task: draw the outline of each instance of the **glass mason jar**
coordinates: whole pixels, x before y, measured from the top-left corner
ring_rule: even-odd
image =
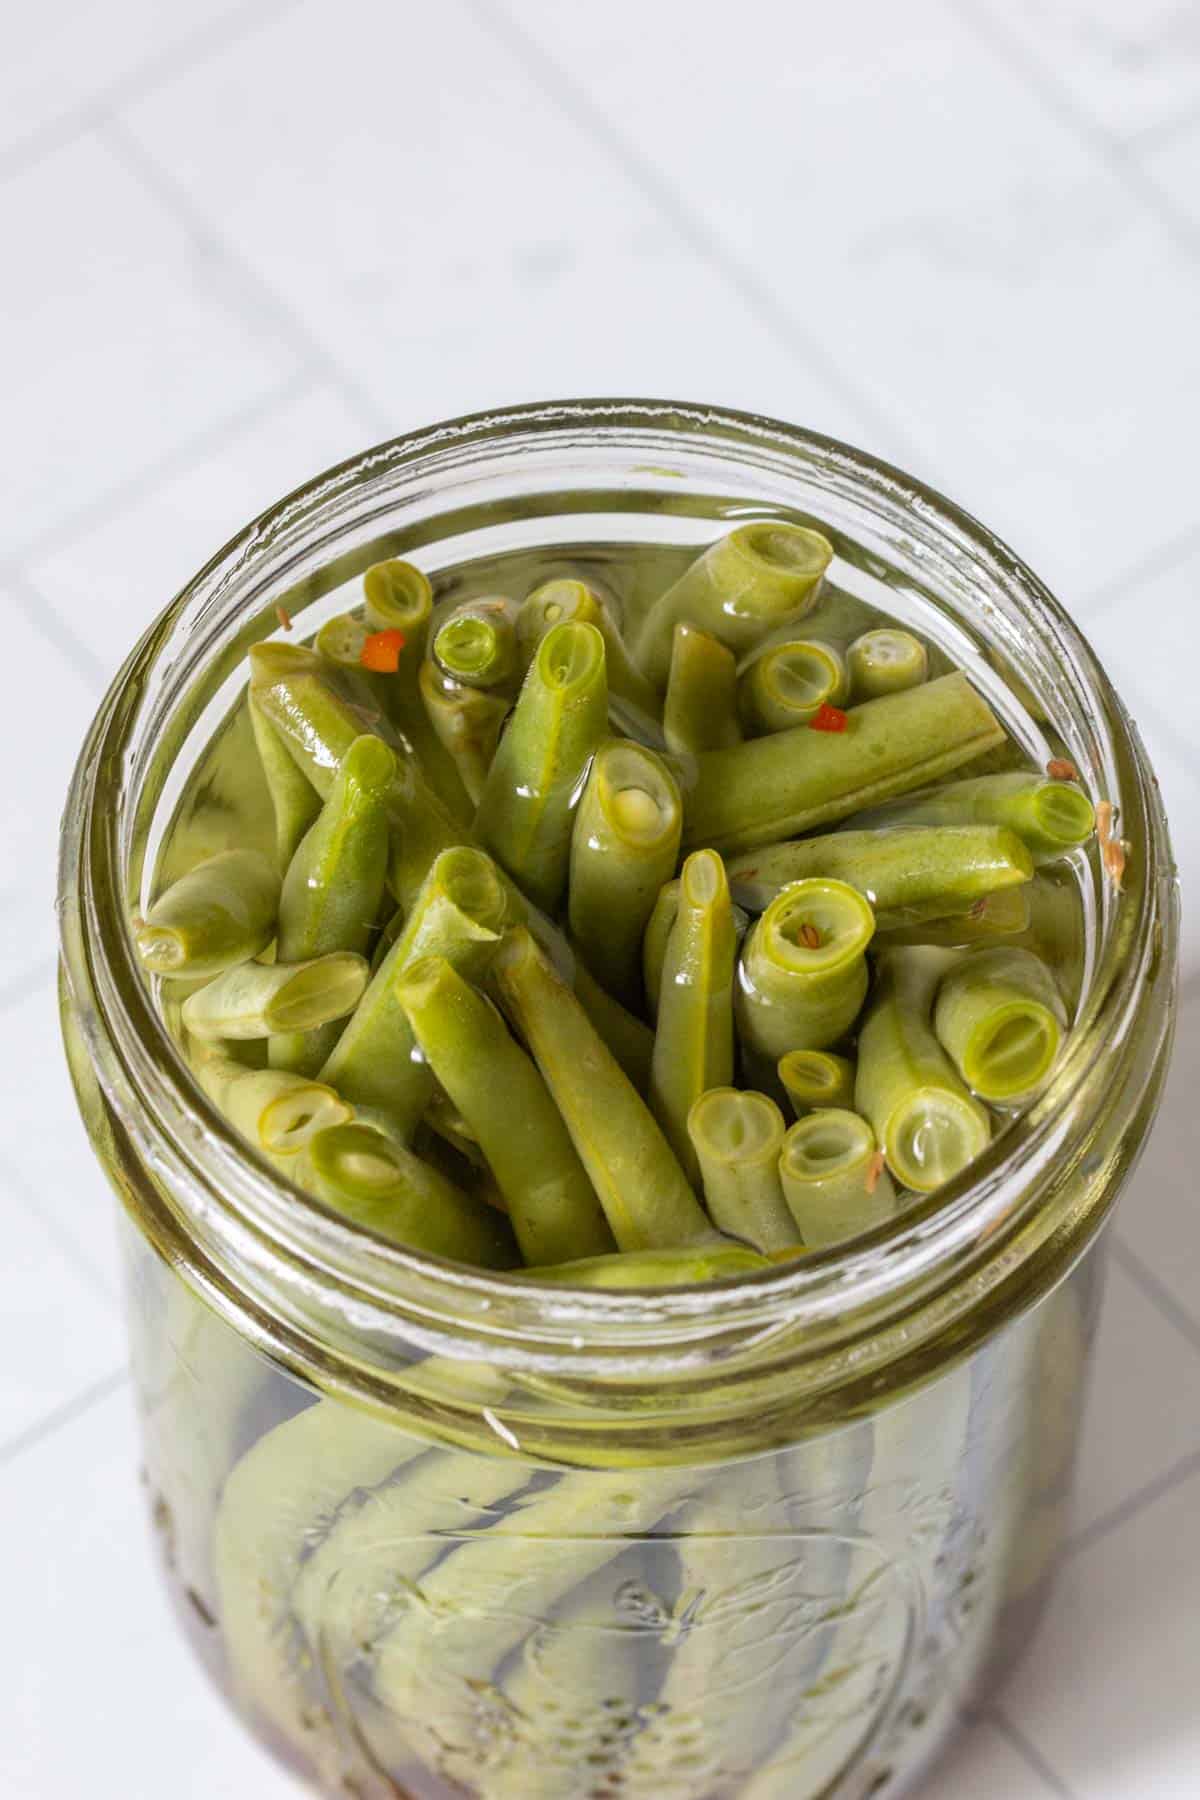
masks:
[[[1032,1625],[1059,1553],[1104,1257],[1102,1229],[1154,1118],[1170,1040],[1178,928],[1174,874],[1157,788],[1132,725],[1080,634],[1026,567],[973,520],[914,481],[842,445],[759,418],[658,402],[541,405],[459,421],[387,443],[321,477],[262,516],[207,565],[147,632],[108,693],[80,759],[66,817],[61,884],[64,1027],[80,1106],[120,1202],[133,1359],[153,1517],[181,1619],[232,1703],[270,1745],[328,1795],[788,1800],[908,1793]],[[344,1225],[248,1152],[193,1082],[171,1035],[171,997],[152,994],[133,955],[127,922],[174,857],[194,859],[266,829],[237,707],[247,646],[277,630],[280,604],[304,633],[349,603],[347,586],[382,556],[411,555],[449,592],[473,558],[506,559],[511,570],[617,570],[632,545],[685,553],[752,516],[817,523],[834,541],[838,582],[926,630],[970,673],[1036,761],[1069,755],[1092,793],[1112,801],[1129,852],[1121,891],[1094,860],[1083,870],[1089,928],[1075,1032],[1048,1088],[964,1176],[853,1245],[716,1287],[649,1294],[549,1289],[420,1257]]]

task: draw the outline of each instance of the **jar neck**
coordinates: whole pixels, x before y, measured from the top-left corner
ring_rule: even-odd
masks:
[[[727,1447],[748,1419],[786,1431],[888,1383],[922,1378],[1061,1277],[1105,1219],[1152,1116],[1168,1044],[1177,929],[1174,876],[1158,792],[1129,719],[1071,623],[1013,554],[950,505],[892,470],[843,447],[766,421],[651,403],[573,403],[463,421],[372,450],[266,514],[187,587],[134,653],[102,707],[77,769],[65,828],[60,904],[73,1062],[90,1124],[135,1223],[238,1330],[316,1385],[477,1440],[483,1408],[521,1445],[568,1458],[604,1424],[606,1455],[670,1441]],[[135,961],[127,923],[194,755],[235,697],[246,646],[274,629],[277,600],[298,620],[375,559],[426,545],[429,566],[495,542],[615,537],[630,519],[699,543],[750,508],[826,529],[849,576],[887,589],[886,605],[917,593],[938,607],[945,645],[996,698],[1006,692],[986,664],[1014,664],[1093,791],[1112,799],[1130,847],[1123,893],[1096,881],[1091,965],[1069,1049],[1042,1095],[964,1176],[843,1252],[823,1252],[737,1283],[651,1295],[559,1291],[413,1256],[340,1223],[250,1155],[195,1086]]]

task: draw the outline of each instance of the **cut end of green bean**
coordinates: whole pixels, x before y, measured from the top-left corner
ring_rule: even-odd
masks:
[[[488,931],[500,932],[506,920],[509,907],[508,895],[495,864],[487,854],[468,846],[455,846],[441,852],[432,864],[429,878],[434,889],[445,895],[466,919]]]
[[[605,644],[600,631],[592,624],[569,621],[553,627],[539,645],[536,659],[540,676],[547,688],[558,691],[569,698],[574,690],[588,688],[605,664]]]
[[[260,1116],[259,1133],[263,1147],[273,1154],[284,1155],[298,1153],[321,1131],[342,1126],[351,1116],[351,1110],[331,1088],[315,1082],[302,1082],[299,1086],[281,1094],[267,1105]]]
[[[188,959],[187,947],[181,931],[172,927],[143,924],[135,928],[135,939],[142,964],[149,972],[166,975],[183,971]]]
[[[682,804],[677,784],[662,760],[633,742],[622,740],[603,745],[594,760],[592,776],[598,800],[613,835],[639,849],[648,849],[669,838],[677,839],[681,824]]]
[[[792,1050],[779,1059],[777,1070],[778,1076],[798,1117],[815,1109],[848,1108],[852,1106],[854,1082],[854,1064],[848,1059],[826,1051],[806,1050]]]
[[[518,635],[531,649],[557,624],[569,621],[595,623],[602,610],[602,604],[587,583],[572,578],[554,578],[535,589],[523,602],[518,621]]]
[[[875,1137],[868,1122],[852,1110],[841,1108],[827,1108],[814,1111],[791,1127],[786,1135],[780,1169],[787,1179],[799,1182],[823,1182],[850,1169],[861,1168],[875,1155]]]
[[[339,1187],[366,1200],[378,1199],[394,1188],[398,1178],[398,1160],[393,1147],[385,1135],[372,1126],[356,1122],[345,1122],[321,1131],[314,1139],[310,1151],[310,1161],[318,1178],[337,1183]]]
[[[935,1030],[968,1087],[987,1101],[1008,1102],[1030,1095],[1044,1080],[1058,1057],[1067,1021],[1066,1009],[1052,973],[1033,952],[1022,947],[998,946],[969,953],[941,982],[935,1010]]]
[[[253,645],[249,651],[250,683],[252,689],[261,689],[302,674],[322,674],[324,665],[321,656],[314,651],[302,645],[271,640]]]
[[[813,718],[822,705],[846,700],[848,684],[844,661],[834,648],[816,642],[798,641],[776,645],[751,662],[739,682],[739,708],[747,729],[771,732],[796,727]]]
[[[1081,846],[1089,840],[1095,828],[1095,808],[1087,795],[1080,787],[1065,781],[1048,779],[1033,792],[1032,803],[1035,817],[1044,839],[1066,851]]]
[[[144,920],[135,922],[132,932],[141,962],[148,971],[165,977],[201,977],[218,975],[262,953],[274,936],[280,895],[280,874],[267,858],[255,851],[238,849],[221,852],[197,864],[158,896]]]
[[[923,684],[928,676],[928,655],[924,644],[914,634],[898,628],[882,627],[865,632],[850,645],[846,656],[851,695],[858,702]]]
[[[794,883],[779,893],[762,916],[760,927],[762,948],[777,966],[802,975],[819,975],[862,956],[873,936],[876,922],[870,904],[858,890],[843,882],[811,878]]]
[[[299,967],[287,983],[274,996],[270,1011],[272,1030],[282,1033],[308,1031],[352,1012],[365,990],[369,976],[369,964],[358,954],[335,952]]]
[[[341,765],[340,776],[350,790],[356,790],[369,799],[380,799],[388,793],[397,775],[397,757],[384,741],[375,735],[365,734],[355,739],[346,752]]]
[[[818,578],[823,575],[832,559],[832,546],[824,536],[809,528],[776,521],[762,521],[737,528],[730,536],[746,559],[777,575]]]
[[[982,1105],[942,1088],[915,1088],[892,1114],[883,1148],[890,1168],[903,1186],[930,1193],[962,1172],[989,1145],[991,1134],[990,1121]]]
[[[703,1165],[709,1160],[731,1168],[774,1162],[778,1157],[785,1134],[785,1124],[779,1108],[768,1096],[752,1091],[723,1087],[710,1089],[693,1104],[688,1117],[688,1130]]]
[[[965,1078],[974,1090],[990,1099],[1001,1100],[1023,1094],[1038,1084],[1053,1064],[1061,1042],[1061,1027],[1049,1010],[1027,1002],[1016,1002],[998,1010],[978,1032],[965,1063]]]
[[[412,564],[401,559],[391,559],[369,567],[363,578],[364,608],[367,625],[373,630],[394,629],[409,632],[422,628],[428,621],[432,607],[432,590],[428,577]]]

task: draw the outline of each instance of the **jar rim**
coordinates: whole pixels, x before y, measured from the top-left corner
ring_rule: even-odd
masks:
[[[537,1359],[541,1347],[639,1359],[670,1351],[685,1359],[697,1345],[760,1343],[782,1329],[824,1346],[845,1337],[847,1315],[878,1318],[920,1304],[992,1266],[996,1281],[1013,1272],[1039,1186],[1026,1178],[1067,1153],[1063,1127],[1098,1068],[1148,1005],[1162,1006],[1159,971],[1173,978],[1178,928],[1174,875],[1162,805],[1143,747],[1108,679],[1072,621],[1020,557],[963,509],[888,463],[835,440],[761,415],[671,401],[607,398],[537,403],[476,413],[395,437],[327,470],[263,512],[209,561],[155,621],[119,671],[82,749],[64,819],[59,898],[64,973],[82,1035],[105,1094],[133,1139],[200,1186],[206,1230],[235,1223],[243,1252],[260,1268],[274,1256],[292,1260],[306,1281],[340,1284],[369,1310],[401,1315],[433,1349],[471,1337],[474,1354]],[[153,760],[132,746],[164,724],[165,709],[152,679],[181,620],[203,618],[240,581],[245,625],[238,654],[259,632],[265,586],[246,585],[267,545],[300,556],[298,541],[316,522],[325,551],[358,522],[354,496],[382,477],[417,476],[442,454],[475,455],[525,434],[541,445],[588,443],[622,451],[674,442],[690,456],[778,463],[818,470],[825,484],[901,523],[908,537],[939,548],[992,591],[1018,601],[1082,687],[1113,772],[1122,833],[1131,841],[1123,894],[1114,906],[1065,1055],[1046,1089],[963,1175],[849,1246],[809,1253],[792,1263],[699,1288],[607,1291],[560,1288],[444,1262],[371,1237],[312,1202],[251,1153],[197,1088],[143,979],[127,924],[128,854],[140,799],[127,777]]]

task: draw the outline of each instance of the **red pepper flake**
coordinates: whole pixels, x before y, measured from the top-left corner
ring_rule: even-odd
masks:
[[[877,1150],[871,1158],[867,1166],[864,1184],[866,1193],[870,1196],[874,1193],[885,1166],[885,1157],[883,1152]]]
[[[1127,855],[1125,846],[1122,841],[1110,838],[1103,846],[1103,858],[1105,870],[1118,892],[1122,890]]]
[[[972,919],[977,921],[981,920],[986,916],[988,903],[988,895],[977,898],[968,909],[968,916]]]
[[[1114,808],[1111,802],[1105,800],[1097,803],[1095,810],[1097,838],[1102,850],[1112,838],[1112,827],[1114,819]]]
[[[840,733],[846,730],[848,721],[847,712],[827,702],[822,704],[808,723],[811,729],[825,732]]]
[[[293,627],[293,622],[291,617],[282,604],[276,604],[274,611],[281,628],[286,631],[291,631]]]
[[[1064,758],[1051,758],[1045,766],[1047,776],[1053,779],[1071,782],[1079,782],[1079,773],[1075,765],[1071,760]]]
[[[373,672],[392,674],[398,670],[400,655],[406,641],[403,633],[397,629],[389,629],[368,634],[364,640],[359,659],[361,666]]]

